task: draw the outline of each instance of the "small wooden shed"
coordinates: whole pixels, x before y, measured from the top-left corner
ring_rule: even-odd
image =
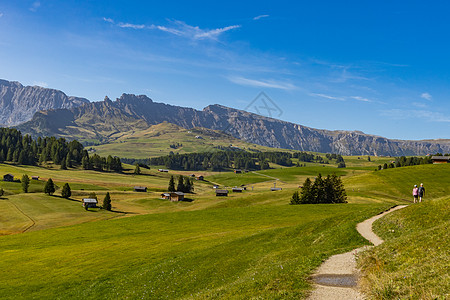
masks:
[[[31,179],[34,180],[39,180],[39,176],[31,176]]]
[[[200,175],[196,177],[196,181],[197,180],[203,181],[204,180],[204,176],[202,175]]]
[[[169,170],[165,169],[158,169],[159,172],[169,172]]]
[[[10,174],[5,174],[3,177],[3,181],[13,182],[14,180],[14,175]]]
[[[450,163],[450,156],[432,156],[431,161],[432,159],[433,164],[439,164],[446,163]]]
[[[228,190],[220,190],[218,189],[215,191],[216,195],[217,196],[228,196]]]
[[[237,174],[241,174],[242,172],[242,170],[240,169],[234,169],[234,173]]]
[[[182,192],[166,192],[161,194],[161,198],[164,199],[169,200],[175,202],[179,201],[183,201],[184,199],[185,194]]]
[[[134,189],[135,192],[147,192],[147,187],[141,186],[135,186]]]
[[[98,203],[97,199],[93,198],[83,198],[82,201],[82,206],[86,208],[93,208],[97,207],[97,203]]]
[[[232,192],[242,193],[243,192],[243,188],[239,187],[233,187],[232,190]]]
[[[271,191],[279,191],[283,189],[278,187],[277,187],[273,187],[272,186]]]

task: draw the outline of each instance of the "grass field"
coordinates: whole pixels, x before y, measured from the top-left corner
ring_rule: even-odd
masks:
[[[378,220],[375,224],[374,231],[387,241],[384,244],[364,254],[360,262],[366,274],[364,284],[366,293],[373,299],[450,299],[450,200],[448,196],[443,198],[428,200],[419,204],[416,204]]]
[[[0,297],[8,299],[33,298],[57,298],[98,299],[112,298],[183,299],[229,298],[290,299],[304,298],[312,287],[307,277],[327,257],[366,244],[365,240],[356,233],[355,224],[393,205],[409,201],[413,184],[423,182],[427,190],[426,199],[435,201],[450,192],[447,182],[450,174],[450,165],[431,165],[382,170],[376,172],[365,170],[378,162],[364,162],[364,166],[351,165],[346,169],[310,164],[306,167],[280,168],[241,174],[229,172],[201,172],[207,182],[195,181],[195,194],[189,195],[190,201],[174,202],[160,199],[160,193],[166,189],[170,176],[188,173],[172,171],[165,173],[143,169],[144,175],[134,176],[132,167],[122,174],[77,170],[60,170],[0,164],[0,172],[13,174],[18,179],[24,174],[52,178],[60,186],[66,182],[70,183],[73,193],[72,200],[44,195],[41,191],[44,181],[32,181],[32,193],[22,194],[20,183],[0,183],[6,194],[0,201],[0,248],[3,257],[0,263]],[[289,205],[289,199],[306,177],[314,178],[318,173],[342,175],[348,195],[349,204],[337,205]],[[96,192],[101,202],[106,192],[110,192],[113,202],[113,212],[96,209],[86,212],[79,201],[92,191]],[[232,193],[227,197],[215,197],[212,182],[228,186],[246,184],[255,188],[239,193]],[[150,189],[146,194],[131,191],[134,185],[144,185]],[[268,191],[275,181],[284,190],[275,192]]]
[[[147,129],[139,131],[134,131],[111,136],[112,142],[92,147],[98,155],[105,156],[110,155],[122,157],[135,158],[145,158],[168,155],[170,152],[183,154],[184,153],[215,151],[217,146],[226,147],[237,147],[248,150],[267,151],[275,151],[271,148],[248,143],[221,132],[208,129],[200,128],[186,129],[170,123],[164,122],[163,123],[151,126]],[[176,148],[171,148],[170,145],[179,143],[183,145]]]

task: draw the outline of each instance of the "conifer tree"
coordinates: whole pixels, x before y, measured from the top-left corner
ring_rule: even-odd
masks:
[[[72,158],[70,154],[70,152],[68,152],[66,156],[65,163],[67,168],[69,168],[73,167],[72,164]]]
[[[66,161],[64,158],[61,162],[60,168],[63,170],[67,170]]]
[[[61,196],[62,194],[62,197],[67,199],[71,197],[71,189],[68,183],[65,183],[62,189]]]
[[[103,209],[107,209],[105,210],[111,211],[112,206],[111,204],[111,200],[109,192],[107,192],[103,201],[103,206],[102,204]]]
[[[175,189],[175,184],[173,175],[172,175],[169,182],[168,189],[169,192],[173,192],[177,191]]]
[[[186,191],[185,190],[185,188],[184,179],[182,175],[180,175],[178,179],[177,190],[177,191],[182,192]]]
[[[301,204],[299,195],[298,191],[295,191],[293,195],[292,196],[290,204],[300,204],[300,202]]]
[[[28,176],[29,175],[24,174],[22,177],[21,181],[22,187],[22,189],[24,193],[28,193],[29,183],[30,185],[30,180]]]
[[[136,175],[140,175],[141,173],[140,167],[138,163],[136,163],[135,166],[134,174]]]
[[[44,187],[44,193],[48,194],[49,195],[53,195],[53,194],[55,191],[55,186],[51,178],[49,178],[49,179],[46,183]]]

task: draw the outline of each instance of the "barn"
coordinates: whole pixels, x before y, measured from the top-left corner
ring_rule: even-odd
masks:
[[[432,156],[431,161],[432,159],[433,164],[439,164],[446,163],[450,163],[450,156]]]
[[[228,190],[220,190],[218,189],[215,191],[216,195],[217,196],[228,196]]]
[[[135,192],[147,192],[147,187],[141,186],[135,186],[134,189]]]
[[[93,208],[97,207],[97,203],[98,203],[97,199],[93,198],[83,198],[82,201],[82,206],[86,208]]]
[[[183,201],[184,199],[185,194],[182,192],[166,192],[161,194],[161,198],[164,199],[169,200],[175,202],[179,201]]]
[[[3,177],[3,181],[13,182],[14,180],[14,176],[11,174],[5,174]]]

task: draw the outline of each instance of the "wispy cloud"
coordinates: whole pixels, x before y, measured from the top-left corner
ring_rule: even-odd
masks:
[[[261,15],[259,15],[253,18],[253,20],[259,20],[260,19],[269,17],[269,15],[265,14]]]
[[[0,18],[3,17],[4,14],[0,12]]]
[[[432,99],[432,95],[426,92],[425,92],[421,94],[421,98],[425,99],[429,101],[433,100]]]
[[[422,110],[416,109],[412,110],[396,109],[392,109],[390,110],[382,111],[380,115],[386,116],[393,119],[421,119],[430,122],[446,123],[450,123],[450,117],[439,112],[435,112],[426,110]]]
[[[352,96],[349,98],[364,102],[372,102],[372,100],[370,100],[370,99],[359,96]]]
[[[320,93],[309,93],[309,95],[315,97],[319,97],[327,99],[334,100],[345,101],[345,98],[341,97],[338,97],[324,94]]]
[[[242,77],[235,76],[233,77],[228,77],[228,80],[234,83],[245,86],[259,87],[264,88],[269,88],[285,90],[293,90],[298,88],[294,85],[290,83],[282,82],[274,80],[259,80],[246,78]]]
[[[127,23],[119,23],[118,26],[122,28],[126,28],[139,29],[143,29],[147,26],[140,24],[142,25]]]
[[[42,4],[38,1],[37,1],[33,2],[33,3],[29,9],[30,11],[35,12],[36,12],[41,5]]]
[[[48,87],[48,83],[40,81],[34,81],[32,84],[35,86],[46,87],[44,88]]]
[[[242,25],[232,25],[220,28],[210,29],[203,29],[197,26],[193,26],[189,25],[182,21],[176,20],[170,20],[171,26],[166,26],[151,24],[152,25],[137,24],[118,22],[117,26],[121,28],[144,29],[153,30],[157,30],[169,33],[175,35],[184,37],[195,40],[208,39],[213,40],[217,40],[220,35],[225,32],[240,28]],[[112,24],[116,24],[113,19],[104,17],[103,19],[104,21]]]
[[[113,24],[115,23],[113,19],[109,18],[103,17],[103,20],[106,22]]]

